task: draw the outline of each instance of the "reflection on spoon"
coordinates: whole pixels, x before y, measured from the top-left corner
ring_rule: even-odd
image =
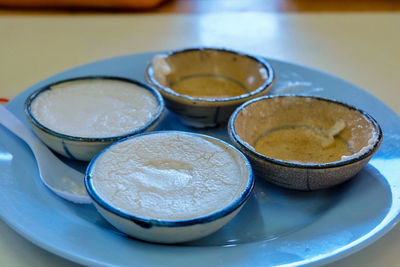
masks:
[[[81,173],[70,167],[56,157],[36,136],[31,130],[27,127],[13,114],[4,107],[5,106],[0,105],[0,123],[6,128],[20,138],[28,145],[29,145],[37,161],[39,171],[39,175],[42,181],[48,188],[59,196],[71,202],[82,204],[91,203],[91,201],[86,192],[84,185],[84,175]]]

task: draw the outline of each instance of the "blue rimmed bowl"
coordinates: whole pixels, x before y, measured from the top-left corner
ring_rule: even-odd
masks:
[[[291,95],[281,95],[258,98],[243,104],[232,114],[228,126],[229,137],[232,141],[249,159],[252,164],[257,179],[264,179],[282,187],[306,191],[327,188],[344,182],[353,177],[365,166],[381,145],[383,137],[381,129],[375,119],[365,112],[347,104],[330,99],[309,96]]]
[[[184,124],[194,127],[212,127],[227,121],[236,107],[249,100],[267,94],[275,82],[275,77],[273,69],[265,59],[232,50],[220,48],[191,48],[158,55],[148,64],[145,74],[148,83],[157,88],[165,99],[167,108],[176,113]]]
[[[201,238],[213,233],[229,222],[241,209],[249,197],[254,186],[254,179],[250,164],[244,155],[233,146],[218,139],[205,135],[176,131],[158,131],[138,135],[121,140],[108,147],[101,152],[90,162],[85,175],[85,184],[87,191],[99,213],[109,222],[123,233],[145,241],[161,243],[176,243],[185,242]],[[239,170],[238,181],[239,187],[234,190],[230,189],[225,192],[217,190],[213,193],[215,198],[222,193],[232,195],[227,202],[220,200],[217,210],[213,208],[204,212],[199,216],[191,214],[186,216],[177,218],[163,217],[156,211],[145,217],[131,201],[120,201],[120,189],[128,192],[129,198],[134,198],[136,202],[139,195],[139,201],[145,198],[140,194],[149,192],[157,198],[164,199],[162,204],[169,201],[166,195],[171,194],[171,190],[175,190],[183,195],[183,199],[192,198],[201,205],[200,213],[211,204],[197,195],[195,183],[189,186],[188,190],[174,188],[180,184],[180,180],[176,176],[171,183],[161,181],[170,185],[165,189],[159,189],[157,182],[157,190],[154,191],[152,182],[146,179],[140,186],[150,184],[148,188],[139,186],[129,189],[125,186],[116,185],[112,170],[116,165],[118,174],[132,173],[116,160],[115,155],[121,155],[120,149],[126,150],[124,157],[138,156],[146,168],[156,163],[160,165],[153,167],[157,170],[163,169],[170,160],[176,168],[190,168],[184,164],[175,164],[177,157],[173,156],[176,151],[169,151],[168,146],[160,146],[150,147],[154,140],[168,140],[163,137],[174,136],[176,142],[184,142],[192,140],[202,140],[218,146],[224,153],[228,152],[231,156],[232,162]],[[179,209],[173,214],[180,214],[181,210],[180,206],[187,206],[188,202],[171,206]],[[138,154],[141,149],[133,146],[142,146],[146,152],[153,151],[148,155]],[[160,159],[158,155],[159,150],[167,154],[168,159],[164,158]],[[220,170],[214,166],[209,172],[215,176]],[[128,183],[131,178],[125,177],[117,183]],[[190,206],[190,212],[196,210],[195,214],[199,214],[197,208]],[[214,178],[207,176],[207,185]],[[128,168],[132,167],[132,160],[123,162],[130,162]],[[192,145],[193,151],[198,151],[197,147]],[[135,168],[141,168],[138,164],[134,164]],[[118,188],[116,192],[112,191],[111,188]],[[194,167],[194,172],[201,171],[195,169],[199,167]],[[138,177],[137,173],[131,177]],[[185,135],[191,138],[185,139]],[[164,181],[168,177],[162,177]],[[98,179],[104,179],[104,183]],[[214,183],[208,186],[214,187]],[[135,193],[128,191],[133,189]],[[183,153],[181,150],[176,153]],[[141,203],[140,207],[146,204]],[[112,162],[107,160],[112,158]],[[150,163],[145,160],[149,159]]]
[[[111,76],[85,76],[58,81],[54,83],[48,84],[30,94],[26,99],[24,109],[27,120],[37,136],[48,146],[57,153],[74,160],[89,161],[101,150],[112,143],[126,137],[140,133],[154,130],[161,120],[163,116],[164,108],[164,102],[162,97],[157,90],[147,85],[134,80]],[[80,82],[103,81],[114,81],[131,84],[150,93],[153,96],[157,106],[152,115],[143,126],[137,127],[132,127],[132,129],[122,134],[118,134],[109,136],[96,137],[86,136],[76,136],[63,133],[42,123],[32,112],[32,103],[41,96],[41,94],[50,90],[57,90],[57,86],[62,86],[68,83]],[[69,103],[72,109],[79,109],[75,103]],[[83,107],[81,112],[82,116],[86,115]],[[58,123],[63,124],[62,120]]]

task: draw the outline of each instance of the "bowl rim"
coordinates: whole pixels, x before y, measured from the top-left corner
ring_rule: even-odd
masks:
[[[171,89],[165,87],[158,83],[154,76],[154,71],[152,65],[152,61],[148,62],[145,72],[145,77],[148,83],[149,83],[161,91],[165,96],[172,97],[192,102],[195,101],[199,104],[211,104],[215,103],[222,104],[229,104],[229,102],[239,101],[243,101],[245,99],[250,98],[258,94],[262,93],[270,88],[274,85],[276,79],[274,70],[270,64],[265,58],[226,48],[222,47],[199,47],[195,48],[188,48],[177,50],[169,51],[164,53],[160,53],[160,55],[170,56],[187,52],[208,50],[229,53],[237,55],[241,57],[245,57],[249,58],[257,63],[262,65],[267,72],[268,76],[264,83],[256,89],[248,93],[237,96],[225,98],[215,98],[211,99],[198,97],[193,97],[177,93]]]
[[[51,135],[65,140],[77,142],[87,142],[91,143],[96,142],[105,143],[117,141],[117,140],[143,132],[155,125],[161,118],[165,108],[164,100],[158,90],[144,83],[135,80],[117,76],[99,75],[90,75],[86,76],[76,77],[59,80],[55,82],[49,83],[32,92],[26,99],[24,105],[24,110],[25,116],[29,122],[44,132]],[[148,123],[137,129],[124,134],[104,137],[82,137],[69,135],[57,132],[45,126],[38,120],[34,116],[31,112],[31,103],[42,93],[50,89],[54,86],[64,83],[77,81],[81,80],[112,80],[130,83],[138,86],[150,92],[156,100],[158,104],[158,111]]]
[[[323,169],[340,167],[360,161],[373,155],[379,147],[383,138],[383,134],[380,126],[374,118],[366,112],[349,104],[334,99],[323,97],[306,95],[296,94],[282,94],[280,95],[272,95],[260,97],[246,102],[237,108],[232,114],[228,123],[228,134],[233,143],[240,147],[238,148],[245,153],[257,158],[274,164],[292,168],[311,169]],[[255,102],[264,100],[265,99],[284,98],[286,97],[311,98],[316,100],[330,102],[360,113],[364,117],[372,124],[376,132],[377,136],[372,147],[358,156],[343,160],[333,162],[312,164],[305,164],[285,161],[269,157],[257,152],[248,144],[242,140],[235,130],[235,121],[237,116],[243,108]]]
[[[217,138],[202,134],[190,132],[170,130],[162,131],[155,131],[143,133],[122,139],[106,147],[91,160],[86,170],[84,180],[85,186],[89,196],[93,201],[95,203],[107,211],[113,214],[129,220],[144,228],[150,228],[154,226],[161,227],[174,227],[189,226],[197,224],[201,224],[210,222],[226,216],[232,213],[244,204],[250,196],[254,187],[255,181],[254,175],[249,161],[242,152],[232,145]],[[229,148],[240,156],[244,161],[248,171],[247,184],[238,196],[228,205],[221,209],[206,215],[189,219],[176,220],[154,219],[138,216],[121,210],[108,203],[99,196],[93,186],[93,169],[98,158],[110,148],[122,142],[135,138],[147,135],[160,134],[168,134],[170,133],[175,133],[188,135],[192,135],[204,138],[207,140],[213,140],[218,142],[224,146]]]

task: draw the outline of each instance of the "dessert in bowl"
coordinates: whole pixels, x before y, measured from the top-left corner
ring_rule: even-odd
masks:
[[[30,125],[41,140],[52,149],[62,155],[72,159],[90,161],[92,157],[108,145],[122,138],[154,129],[161,119],[164,108],[164,102],[158,91],[144,84],[135,81],[117,77],[99,77],[83,77],[59,81],[45,86],[32,93],[25,102],[25,115]]]
[[[158,89],[165,99],[167,108],[176,113],[184,124],[195,127],[211,127],[227,121],[235,108],[246,101],[267,94],[275,81],[274,71],[267,61],[262,58],[226,49],[208,48],[195,48],[171,52],[155,56],[148,66],[145,73],[147,81],[153,86]]]
[[[185,242],[203,237],[216,231],[231,220],[240,210],[250,195],[254,184],[254,180],[249,162],[243,154],[231,145],[212,137],[191,133],[175,131],[161,131],[136,135],[119,141],[111,145],[98,154],[90,163],[87,169],[85,177],[85,183],[87,191],[99,213],[114,226],[121,231],[136,238],[152,242],[169,243]]]
[[[367,113],[352,106],[330,99],[308,96],[283,95],[281,96],[261,97],[248,102],[239,107],[232,115],[228,127],[228,131],[231,139],[234,143],[251,161],[256,176],[283,187],[302,190],[312,190],[325,188],[339,184],[353,177],[363,168],[378,149],[382,141],[382,132],[378,123]]]

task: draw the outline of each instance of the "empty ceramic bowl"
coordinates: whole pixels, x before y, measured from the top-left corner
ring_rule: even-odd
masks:
[[[349,105],[336,101],[318,97],[285,95],[281,96],[262,97],[248,102],[239,107],[232,115],[228,127],[230,138],[235,144],[250,160],[255,171],[256,176],[283,187],[304,190],[312,190],[325,188],[342,183],[354,176],[363,168],[378,149],[382,141],[382,132],[377,122],[367,113]]]
[[[195,127],[210,127],[227,121],[235,108],[246,101],[267,94],[273,85],[275,78],[273,68],[262,58],[226,49],[208,48],[196,48],[170,52],[165,54],[156,55],[146,69],[146,78],[149,83],[159,90],[166,102],[167,108],[176,113],[184,124]]]
[[[52,149],[62,155],[72,159],[88,161],[106,146],[122,138],[154,129],[161,119],[164,108],[164,102],[158,91],[144,84],[131,80],[115,77],[81,77],[56,82],[45,86],[32,93],[25,102],[25,115],[30,125],[41,140]]]
[[[249,162],[243,154],[231,145],[212,137],[191,133],[175,131],[162,131],[137,135],[117,142],[106,148],[91,161],[87,169],[85,177],[85,183],[87,191],[99,213],[120,231],[139,239],[152,242],[167,243],[173,243],[184,242],[200,238],[215,232],[232,219],[240,210],[250,195],[254,184],[254,180]]]

